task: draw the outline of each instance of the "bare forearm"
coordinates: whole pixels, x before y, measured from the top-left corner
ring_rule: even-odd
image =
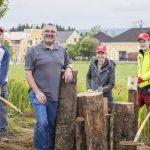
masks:
[[[35,93],[38,91],[39,91],[39,89],[35,82],[34,77],[33,79],[32,71],[26,70],[25,72],[25,76],[27,81],[29,85]]]

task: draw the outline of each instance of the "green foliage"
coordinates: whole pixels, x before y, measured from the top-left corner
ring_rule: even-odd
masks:
[[[20,24],[16,27],[13,27],[9,30],[12,31],[24,31],[24,29],[30,29],[34,26],[33,25],[25,24]],[[58,31],[75,31],[75,28],[70,27],[70,26],[66,28],[63,26],[56,24],[55,25]],[[42,25],[34,25],[36,29],[42,29],[45,25],[45,23],[40,24]]]
[[[99,25],[94,26],[92,27],[90,32],[92,36],[93,35],[94,35],[100,32],[101,32],[101,26]]]
[[[0,18],[2,18],[6,13],[8,9],[8,0],[0,0]]]
[[[69,44],[69,46],[68,44],[66,48],[70,58],[73,60],[75,60],[78,55],[79,57],[80,53],[79,48],[79,44]]]
[[[88,57],[88,61],[89,60],[93,57],[91,56],[95,56],[95,48],[99,43],[95,38],[91,38],[87,37],[86,39],[86,37],[82,39],[79,43],[80,46],[79,47],[80,55],[84,57]]]
[[[89,61],[94,55],[95,57],[95,48],[99,43],[99,41],[94,38],[88,37],[90,36],[86,36],[84,37],[77,42],[76,44],[68,45],[67,44],[67,48],[66,46],[69,55],[71,59],[76,60],[74,59],[78,56],[82,56],[82,60],[87,57]]]

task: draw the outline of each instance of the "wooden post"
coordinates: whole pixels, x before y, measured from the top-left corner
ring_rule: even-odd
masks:
[[[76,118],[77,97],[77,84],[76,86],[77,80],[77,73],[75,70],[73,73],[73,80],[71,83],[67,84],[63,81],[65,80],[61,80],[60,91],[60,100],[58,112],[57,116],[56,127],[55,145],[55,150],[75,150],[75,132],[74,125]]]
[[[137,91],[131,90],[129,90],[128,93],[128,101],[132,103],[134,103],[134,107],[135,119],[135,126],[133,130],[134,130],[135,136],[138,129],[138,109],[139,111],[137,104]]]
[[[80,117],[77,117],[76,122],[76,150],[86,150],[85,147],[85,142],[86,144],[85,137],[85,131],[84,122],[84,118]]]
[[[90,93],[82,93],[78,94],[77,101],[77,116],[79,117],[83,117],[85,121],[85,133],[86,143],[84,149],[89,150],[107,150],[107,139],[106,122],[104,108],[104,104],[103,97],[102,93],[97,92],[94,92]]]
[[[106,120],[107,136],[107,149],[110,150],[111,150],[111,139],[110,135],[111,127],[111,114],[108,114],[108,98],[107,97],[103,97],[104,103],[104,109]]]
[[[139,111],[137,104],[137,100],[138,102],[137,97],[137,77],[128,77],[128,88],[127,86],[128,92],[128,102],[130,102],[134,104],[134,108],[135,118],[135,126],[133,130],[134,130],[135,136],[138,129],[138,109]]]
[[[106,114],[106,121],[107,135],[107,149],[110,150],[111,150],[111,138],[110,134],[111,130],[111,114]]]
[[[134,131],[135,123],[134,104],[133,103],[125,102],[116,102],[115,105],[114,113],[114,117],[113,140],[113,150],[136,150],[136,146],[123,146],[119,144],[120,142],[125,140],[128,141],[133,141],[135,135]]]

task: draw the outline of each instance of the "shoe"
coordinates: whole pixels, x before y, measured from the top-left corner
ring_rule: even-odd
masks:
[[[3,142],[8,142],[8,137],[5,135],[1,135],[0,137],[0,141]]]

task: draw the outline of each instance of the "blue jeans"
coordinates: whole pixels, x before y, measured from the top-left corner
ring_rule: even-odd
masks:
[[[54,144],[55,146],[55,125],[57,113],[58,103],[58,101],[47,100],[46,104],[41,104],[37,99],[34,92],[31,90],[29,93],[29,97],[33,108],[35,113],[36,122],[34,130],[34,146],[35,150],[53,150],[55,149]]]
[[[6,134],[7,134],[7,114],[6,109],[7,109],[6,105],[2,102],[0,100],[0,136]],[[3,87],[2,85],[1,92],[1,96],[6,99],[8,98],[8,90],[7,85],[6,83]]]

